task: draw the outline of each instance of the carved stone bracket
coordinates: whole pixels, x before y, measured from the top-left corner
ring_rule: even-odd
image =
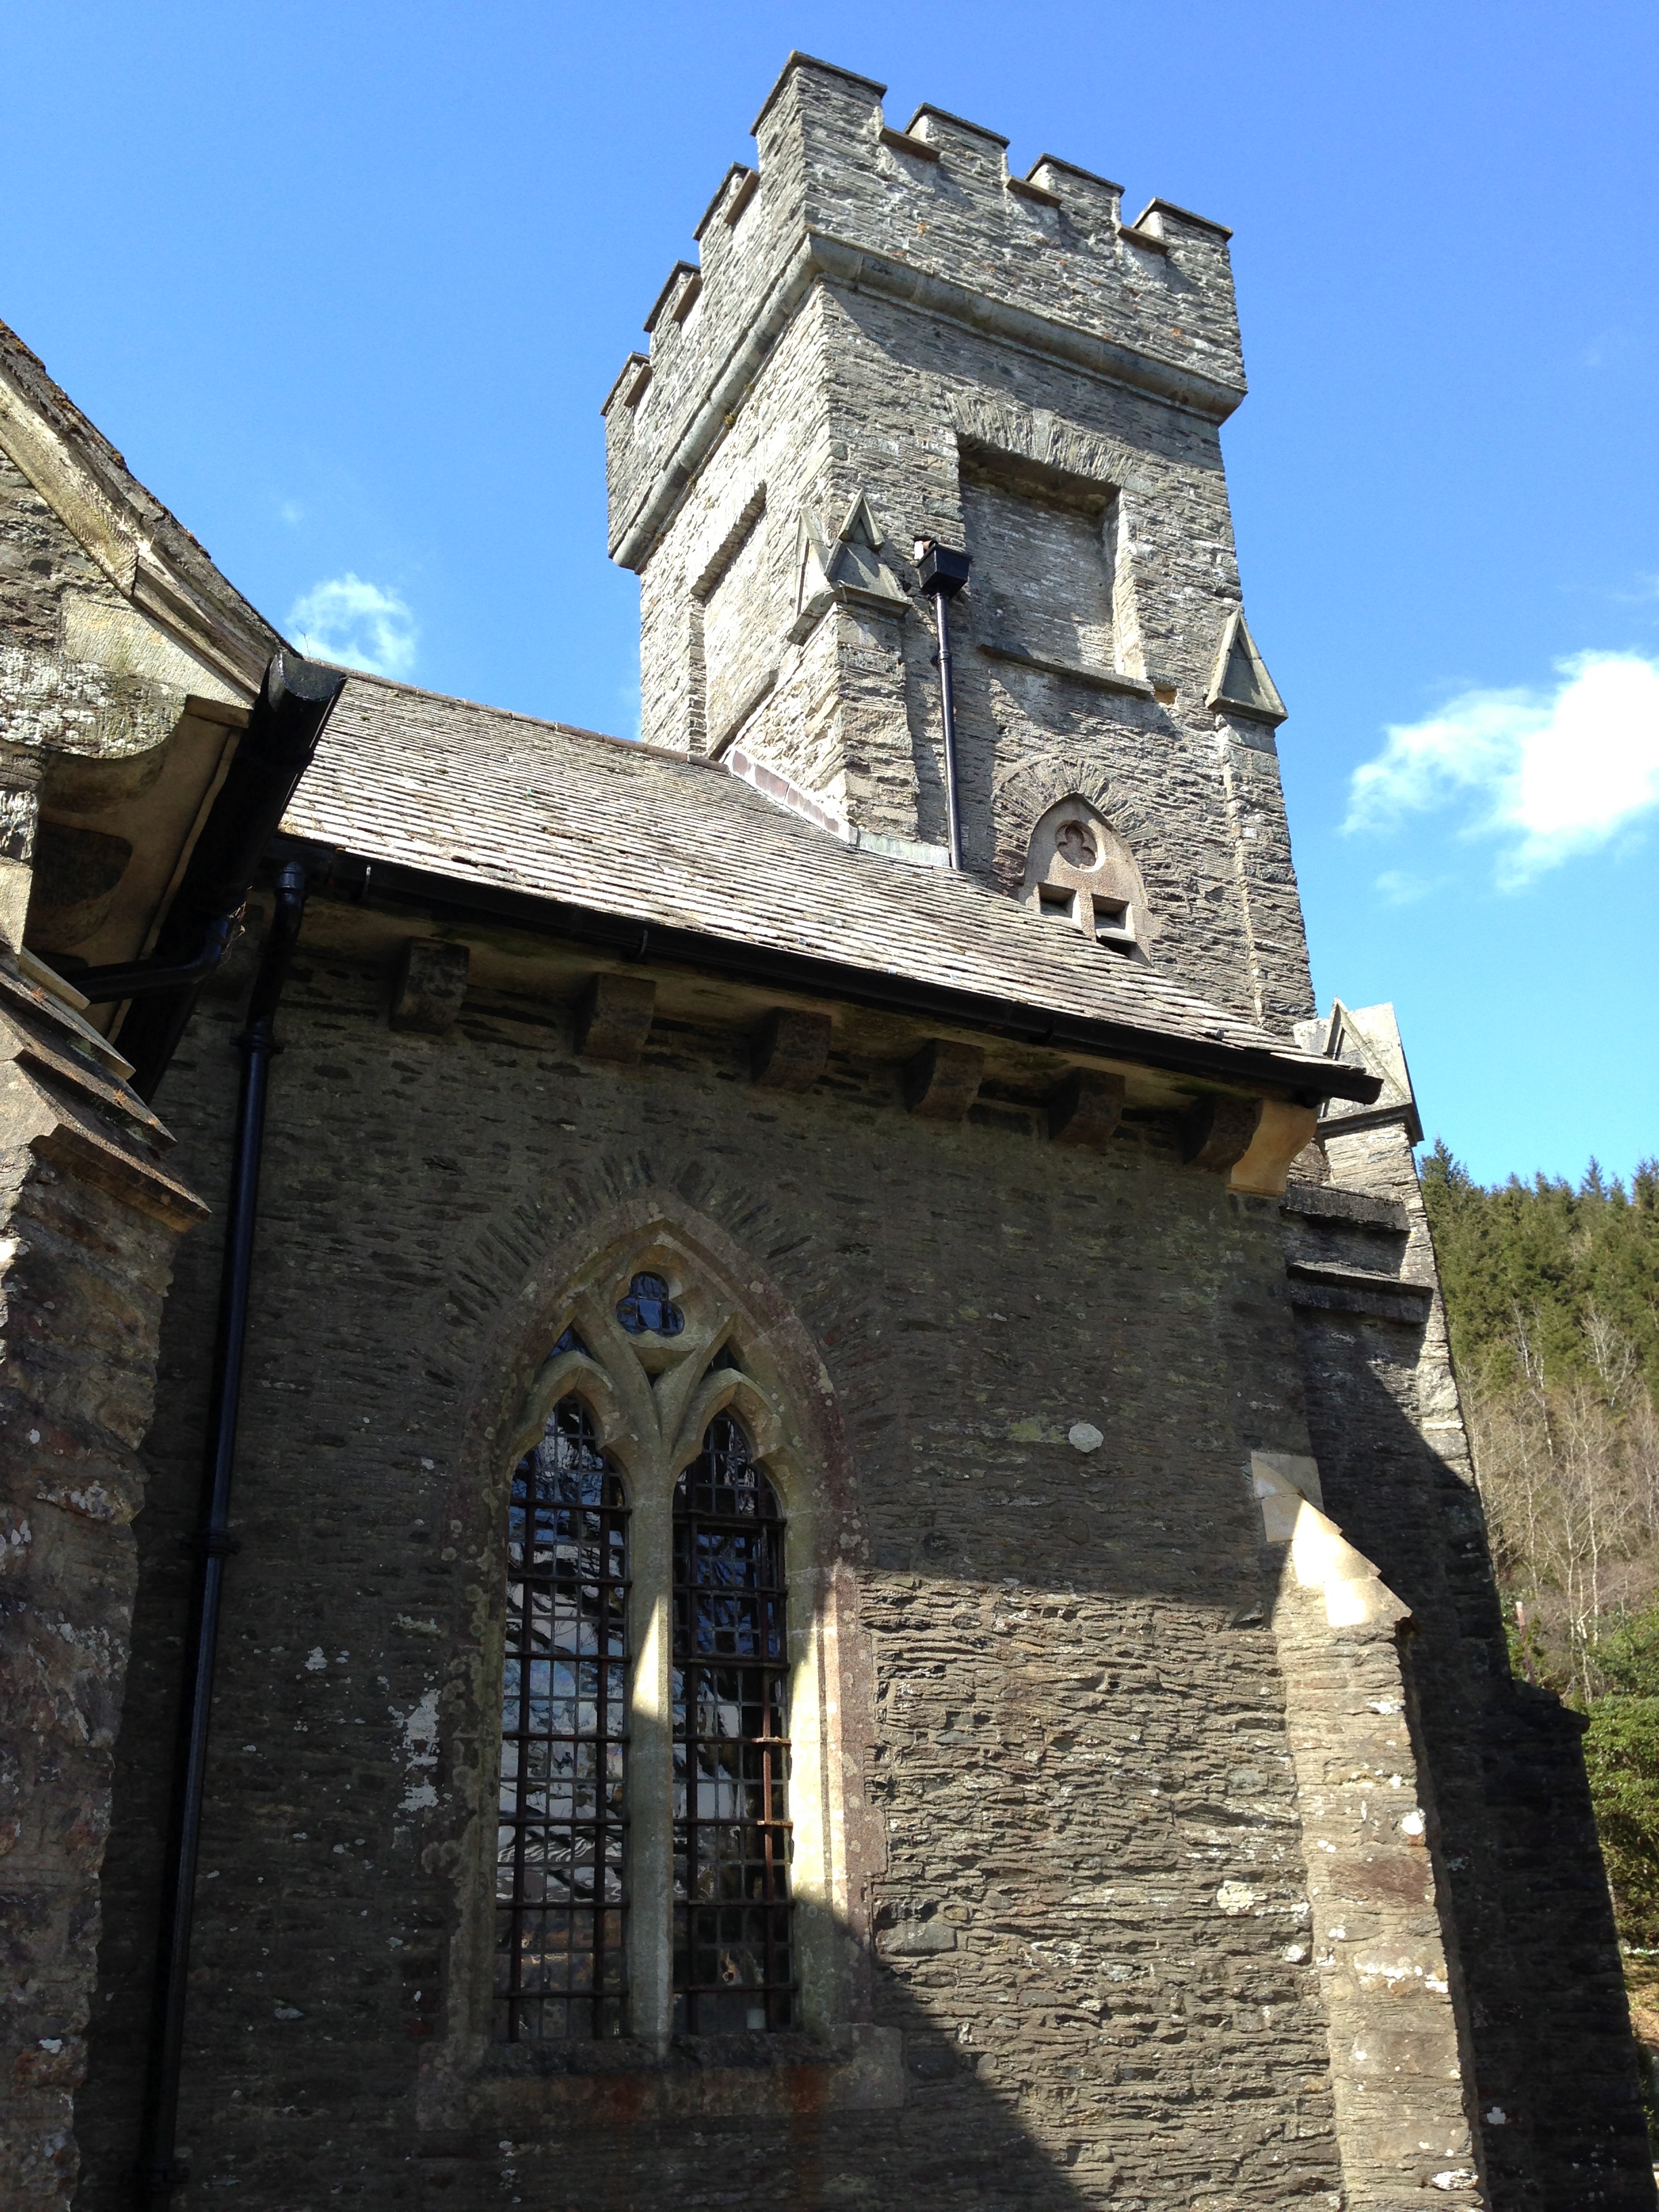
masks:
[[[752,1059],[753,1079],[759,1087],[798,1091],[805,1091],[820,1078],[827,1062],[831,1039],[831,1022],[829,1015],[789,1009],[776,1009],[766,1018],[755,1036]]]
[[[1101,1148],[1110,1139],[1119,1125],[1126,1095],[1124,1079],[1102,1071],[1074,1068],[1060,1083],[1048,1100],[1049,1135],[1053,1141],[1087,1148]]]
[[[595,975],[580,1011],[576,1025],[576,1050],[587,1058],[619,1062],[636,1061],[648,1037],[654,1012],[656,985],[650,978],[604,972]]]
[[[921,1048],[905,1067],[903,1081],[904,1102],[911,1113],[926,1119],[961,1121],[975,1102],[983,1074],[985,1054],[979,1047],[944,1040],[933,1040]]]
[[[427,938],[411,938],[405,942],[394,981],[389,1014],[390,1026],[395,1030],[429,1035],[442,1035],[453,1026],[465,999],[470,968],[469,946]]]

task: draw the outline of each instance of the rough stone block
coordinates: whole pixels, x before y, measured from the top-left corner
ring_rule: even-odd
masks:
[[[579,1012],[576,1026],[576,1049],[586,1058],[612,1061],[636,1060],[649,1035],[654,1011],[655,985],[651,979],[602,972],[594,976]]]
[[[911,1112],[925,1119],[961,1121],[975,1101],[983,1071],[985,1054],[980,1048],[951,1041],[933,1040],[906,1065],[903,1085],[905,1103]]]
[[[1229,1171],[1247,1154],[1255,1136],[1261,1113],[1261,1101],[1219,1096],[1199,1099],[1182,1119],[1182,1154],[1188,1164],[1206,1171]]]
[[[442,1035],[453,1026],[465,999],[470,968],[470,947],[434,939],[412,938],[406,941],[398,964],[388,1017],[393,1030],[430,1035]]]
[[[1049,1136],[1054,1142],[1096,1149],[1108,1143],[1118,1127],[1126,1094],[1123,1079],[1102,1071],[1074,1068],[1061,1082],[1048,1102]]]
[[[827,1014],[780,1008],[767,1017],[755,1036],[752,1063],[754,1081],[759,1087],[800,1091],[808,1091],[823,1073],[831,1040],[831,1020]]]

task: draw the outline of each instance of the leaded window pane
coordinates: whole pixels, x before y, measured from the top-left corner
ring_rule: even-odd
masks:
[[[611,2036],[626,2032],[626,1768],[628,1731],[628,1514],[623,1484],[599,1446],[590,1413],[576,1397],[556,1407],[540,1443],[518,1463],[511,1487],[497,1858],[495,2036],[507,2042]]]
[[[678,2033],[770,2031],[792,2025],[794,2016],[790,1873],[788,1688],[782,1521],[775,1492],[753,1460],[748,1439],[736,1419],[722,1413],[708,1428],[700,1455],[679,1477],[674,1500],[673,1787],[674,2022]]]

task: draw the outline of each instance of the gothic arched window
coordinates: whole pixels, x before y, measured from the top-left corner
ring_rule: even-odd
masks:
[[[542,1438],[519,1462],[511,1482],[496,1871],[495,2036],[507,2042],[614,2035],[626,2032],[626,1770],[629,1711],[628,1504],[622,1480],[599,1447],[591,1413],[579,1398],[567,1395],[553,1408]]]
[[[707,1280],[665,1236],[596,1260],[568,1295],[511,1431],[506,1560],[492,2031],[497,2042],[750,2034],[822,2027],[842,2000],[834,1914],[845,1917],[829,1811],[839,1720],[823,1690],[829,1596],[790,1621],[786,1571],[786,1502],[798,1589],[830,1589],[814,1454],[804,1444],[770,1338],[728,1288]],[[798,1829],[789,1806],[792,1763],[799,1758],[816,1778],[803,1794]]]
[[[790,1875],[788,1668],[782,1519],[772,1486],[754,1462],[748,1437],[736,1419],[723,1413],[709,1423],[699,1456],[678,1477],[673,1502],[673,2026],[682,2033],[763,2031],[790,2026],[793,2018]]]
[[[1043,917],[1075,928],[1110,951],[1132,957],[1144,951],[1148,920],[1144,884],[1130,849],[1090,802],[1075,794],[1049,807],[1036,823],[1029,843],[1020,899]]]

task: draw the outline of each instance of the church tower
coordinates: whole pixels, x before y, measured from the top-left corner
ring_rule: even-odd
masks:
[[[677,264],[606,403],[612,556],[641,577],[643,736],[654,744],[714,758],[844,839],[925,866],[947,862],[939,676],[930,604],[917,590],[920,540],[966,550],[973,565],[952,618],[961,848],[970,873],[1282,1033],[1314,1010],[1273,738],[1285,711],[1244,619],[1219,436],[1245,390],[1225,228],[1159,199],[1127,222],[1118,185],[1049,155],[1018,176],[997,134],[927,106],[901,131],[887,124],[878,83],[796,54],[757,117],[758,167],[733,166],[696,230],[701,260]]]

